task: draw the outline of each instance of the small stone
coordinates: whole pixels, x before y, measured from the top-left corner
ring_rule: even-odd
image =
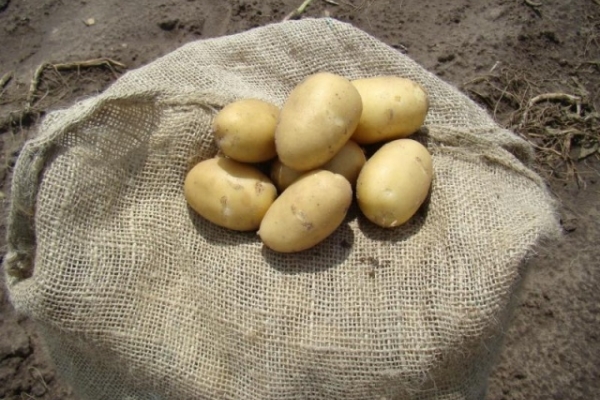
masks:
[[[158,26],[163,30],[168,31],[172,31],[177,25],[179,21],[178,19],[168,19],[170,20],[165,20],[159,23]]]
[[[93,18],[89,18],[83,22],[88,26],[91,26],[95,24],[95,19]]]
[[[560,221],[563,229],[565,232],[570,233],[575,231],[577,227],[577,219],[575,218],[565,218]]]
[[[8,33],[12,33],[15,32],[18,26],[14,23],[13,22],[9,22],[4,26],[4,30]]]
[[[541,36],[551,42],[555,44],[561,44],[561,41],[556,32],[551,30],[547,30],[549,31],[545,31],[541,32]]]
[[[506,10],[506,8],[501,6],[499,7],[492,8],[487,12],[487,16],[489,20],[494,21],[498,19],[503,16]]]
[[[451,53],[449,54],[445,54],[441,55],[438,57],[438,61],[441,63],[449,62],[455,59],[455,54]]]

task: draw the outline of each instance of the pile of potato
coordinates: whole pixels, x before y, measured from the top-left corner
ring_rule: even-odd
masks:
[[[196,164],[188,173],[184,183],[184,195],[190,207],[202,217],[220,226],[238,231],[256,231],[265,245],[275,251],[285,253],[302,251],[314,246],[329,236],[341,225],[354,198],[363,214],[373,223],[383,228],[391,228],[404,224],[416,213],[428,195],[433,175],[431,155],[421,143],[407,137],[418,131],[423,124],[429,107],[428,96],[423,87],[411,80],[395,76],[382,76],[351,81],[336,74],[321,72],[308,77],[291,91],[282,108],[258,99],[243,99],[225,106],[214,118],[214,136],[221,154]],[[382,145],[367,159],[363,146]]]

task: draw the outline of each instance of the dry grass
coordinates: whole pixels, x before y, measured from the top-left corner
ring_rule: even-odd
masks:
[[[589,157],[600,157],[600,114],[595,108],[589,94],[575,77],[567,82],[559,82],[564,91],[547,91],[547,87],[557,82],[536,80],[528,73],[507,68],[502,68],[497,71],[479,77],[464,84],[463,89],[477,101],[488,109],[499,123],[524,138],[536,149],[537,163],[540,171],[551,177],[569,181],[575,179],[578,185],[584,183],[577,169],[577,163]]]

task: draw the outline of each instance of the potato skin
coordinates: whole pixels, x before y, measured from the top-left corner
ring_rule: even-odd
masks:
[[[258,234],[265,245],[276,252],[287,253],[303,251],[316,245],[333,233],[343,222],[352,201],[353,196],[352,189],[349,183],[343,176],[324,170],[314,170],[304,174],[284,191],[271,206],[262,220]]]
[[[301,176],[302,176],[304,172],[298,171],[291,168],[282,163],[280,159],[278,158],[272,163],[270,173],[270,177],[280,193],[282,192]]]
[[[338,75],[326,72],[320,72],[310,76],[296,86],[290,93],[281,110],[275,133],[276,151],[282,163],[298,171],[307,171],[318,168],[333,158],[351,136],[357,126],[362,110],[362,101],[358,92],[348,79]]]
[[[418,210],[426,198],[429,192],[433,176],[432,158],[426,147],[413,139],[403,138],[385,144],[367,161],[358,178],[356,189],[356,195],[359,206],[363,214],[372,222],[383,228],[392,228],[406,223]]]
[[[219,226],[238,231],[246,231],[257,230],[265,214],[274,201],[277,195],[277,191],[270,179],[255,167],[222,157],[217,157],[200,162],[187,173],[184,183],[184,196],[190,207],[202,217]]]
[[[330,171],[343,176],[354,186],[360,171],[366,162],[366,157],[364,152],[361,147],[354,142],[349,140],[331,160],[319,168]],[[279,191],[282,192],[297,179],[306,172],[294,170],[284,164],[277,158],[271,166],[270,178],[276,186]]]
[[[237,161],[249,163],[257,163],[267,161],[276,156],[274,136],[280,109],[273,104],[257,99],[242,99],[227,105],[217,113],[213,122],[213,131],[216,144],[225,155]]]
[[[321,167],[321,168],[344,176],[351,184],[353,186],[355,185],[359,174],[366,161],[366,157],[364,152],[360,146],[350,139],[332,159]]]
[[[407,137],[416,132],[424,123],[429,107],[428,94],[422,86],[412,80],[395,76],[380,76],[376,77],[353,80],[352,83],[361,96],[363,104],[363,110],[358,124],[351,138],[359,144],[370,144]]]

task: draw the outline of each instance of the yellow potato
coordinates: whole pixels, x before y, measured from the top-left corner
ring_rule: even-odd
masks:
[[[289,167],[298,171],[307,171],[318,168],[333,158],[351,136],[357,126],[362,110],[362,101],[358,92],[348,79],[332,73],[322,72],[310,76],[300,83],[291,91],[282,108],[275,133],[276,150],[281,162]]]
[[[328,162],[319,168],[339,174],[343,176],[353,185],[355,184],[359,173],[366,161],[366,157],[362,149],[353,141],[349,140],[335,156]],[[270,175],[271,179],[281,193],[305,172],[295,170],[285,165],[278,159],[273,162]]]
[[[257,99],[242,99],[229,104],[218,112],[213,122],[213,131],[216,143],[220,150],[227,156],[240,162],[253,163],[268,161],[276,156],[274,136],[280,109],[273,104]]]
[[[282,192],[304,173],[304,172],[297,171],[285,165],[278,159],[276,159],[271,166],[270,177],[280,193]]]
[[[361,147],[353,141],[349,140],[334,157],[332,160],[331,160],[320,168],[342,175],[353,185],[355,184],[358,176],[362,168],[366,162],[366,157]]]
[[[226,158],[217,157],[200,162],[189,171],[184,182],[184,195],[190,207],[202,217],[217,225],[237,231],[249,231],[258,229],[265,214],[277,196],[277,190],[269,178],[253,166],[245,164]]]
[[[422,86],[409,79],[393,76],[381,76],[354,80],[351,82],[361,95],[363,108],[359,123],[352,136],[353,140],[360,144],[371,144],[410,136],[418,130],[424,123],[429,107],[428,94]]]
[[[382,146],[366,163],[362,169],[357,181],[356,192],[357,201],[362,212],[370,221],[384,228],[389,228],[401,225],[408,221],[418,210],[427,197],[431,185],[433,174],[432,158],[426,147],[412,139],[404,138],[389,142]]]
[[[258,234],[265,245],[275,251],[285,253],[298,252],[311,248],[325,239],[335,231],[342,223],[353,198],[352,189],[349,183],[343,176],[324,170],[314,170],[304,174],[292,184],[276,199],[263,218]]]

